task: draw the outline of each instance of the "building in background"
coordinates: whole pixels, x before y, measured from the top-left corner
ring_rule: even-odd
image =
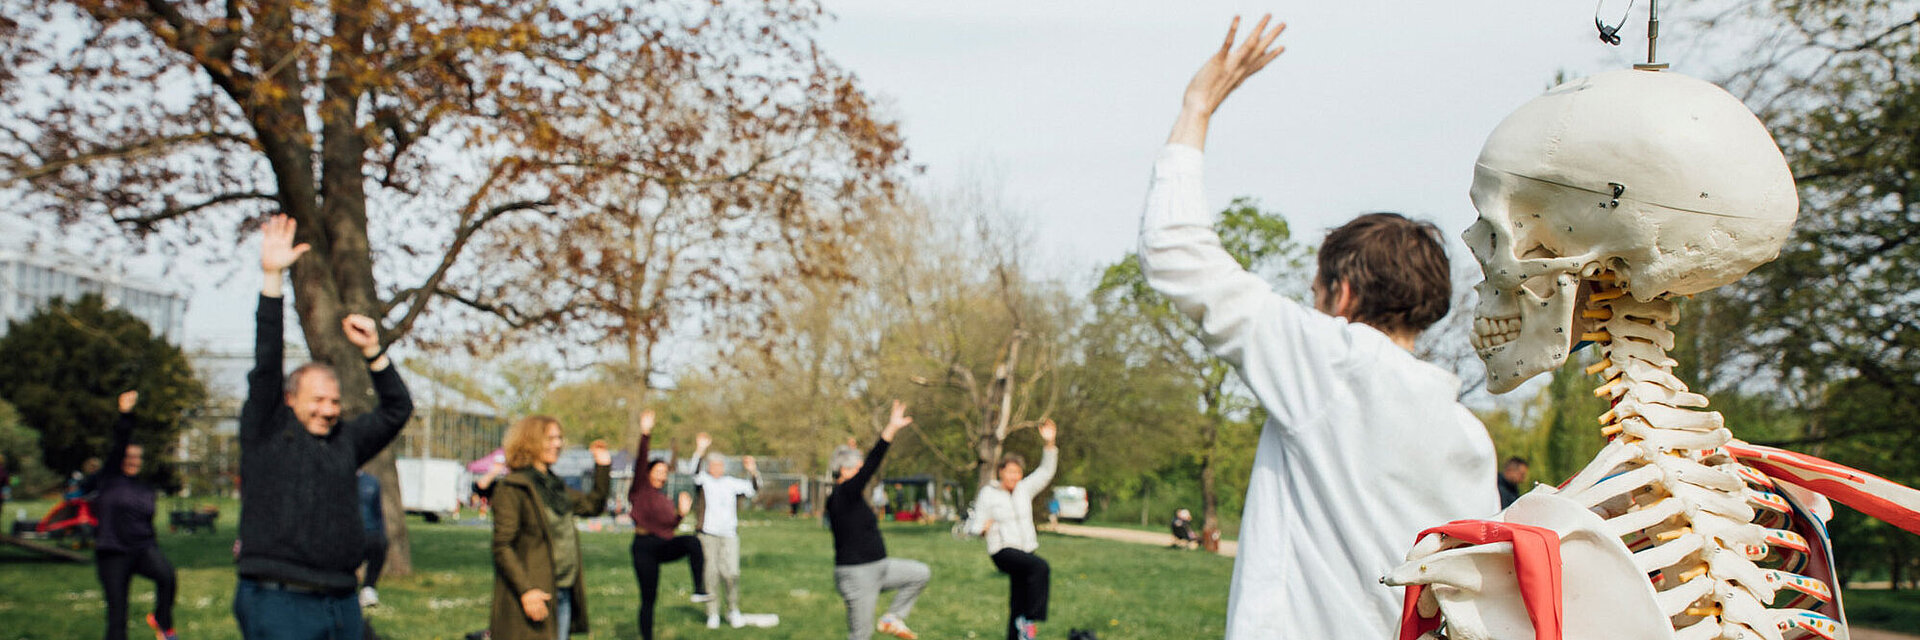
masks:
[[[49,301],[57,298],[74,301],[88,294],[101,294],[109,308],[125,310],[147,323],[156,335],[179,345],[184,334],[183,322],[187,303],[187,292],[157,279],[132,274],[96,259],[90,259],[24,240],[24,234],[8,232],[8,226],[0,226],[0,276],[0,336],[7,331],[6,323],[25,319]]]

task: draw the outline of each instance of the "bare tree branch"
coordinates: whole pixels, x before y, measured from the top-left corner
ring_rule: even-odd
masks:
[[[199,210],[227,203],[248,200],[258,200],[277,201],[277,195],[260,192],[249,191],[228,193],[217,195],[200,202],[188,205],[169,207],[153,214],[127,217],[113,217],[112,221],[117,224],[129,225],[143,231],[150,231],[157,223],[190,214]]]
[[[390,341],[406,335],[427,307],[430,299],[436,295],[453,299],[465,305],[500,317],[511,325],[515,321],[497,310],[487,308],[440,289],[441,283],[473,236],[492,221],[512,212],[544,209],[553,206],[549,200],[523,200],[496,205],[457,228],[453,239],[436,268],[421,286],[399,292],[390,300],[382,305],[381,312],[383,317],[388,314],[404,299],[410,299],[407,313],[387,333],[386,339]]]

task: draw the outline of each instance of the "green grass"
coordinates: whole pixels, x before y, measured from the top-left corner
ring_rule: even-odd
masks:
[[[1155,547],[1042,534],[1041,552],[1053,565],[1053,597],[1047,635],[1063,638],[1069,628],[1095,628],[1103,639],[1222,636],[1231,559]],[[742,586],[745,611],[778,613],[782,621],[776,629],[704,629],[704,606],[688,602],[691,585],[684,561],[663,569],[657,638],[833,638],[845,634],[844,607],[832,585],[831,536],[813,520],[751,520],[742,527]],[[381,606],[369,612],[374,626],[384,637],[406,639],[456,638],[487,625],[492,581],[487,528],[411,521],[416,573],[381,581]],[[927,562],[935,580],[919,601],[909,623],[927,639],[997,638],[1004,632],[1007,580],[992,567],[980,540],[954,540],[945,526],[883,525],[890,555]],[[39,561],[9,547],[0,550],[0,640],[88,638],[100,635],[104,608],[91,565]],[[234,520],[223,515],[220,533],[195,535],[161,533],[161,545],[180,573],[175,622],[182,637],[194,640],[238,638],[229,610],[235,581],[231,560]],[[582,533],[593,638],[636,638],[638,593],[628,551],[631,533]],[[145,637],[139,618],[152,607],[151,583],[135,578],[133,637]]]
[[[1042,534],[1042,554],[1054,565],[1053,602],[1047,636],[1063,639],[1068,628],[1093,628],[1105,639],[1222,636],[1231,559],[1155,547]],[[703,605],[689,604],[690,581],[683,562],[665,567],[656,637],[663,640],[730,637],[765,639],[840,637],[844,632],[844,608],[832,586],[830,535],[813,520],[755,519],[743,525],[743,596],[746,611],[779,613],[782,623],[774,629],[705,630]],[[492,581],[487,528],[411,521],[416,574],[382,580],[382,605],[369,615],[384,637],[402,639],[458,638],[487,624]],[[883,525],[891,555],[923,561],[933,567],[934,579],[909,622],[927,639],[998,638],[1004,626],[1007,581],[991,567],[980,540],[952,540],[945,526]],[[0,640],[61,640],[100,636],[104,608],[91,565],[42,561],[10,547],[0,548]],[[176,620],[183,639],[237,639],[229,608],[235,580],[231,557],[235,520],[224,513],[219,533],[195,535],[161,533],[161,545],[180,572]],[[628,555],[629,533],[582,533],[593,638],[635,638],[638,595]],[[1858,626],[1920,634],[1920,593],[1850,589],[1846,594],[1849,619]],[[146,637],[138,618],[152,606],[151,583],[135,578],[133,637]],[[47,503],[9,503],[7,517],[19,506],[38,516]]]

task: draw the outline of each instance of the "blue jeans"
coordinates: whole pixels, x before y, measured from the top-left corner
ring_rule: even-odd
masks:
[[[557,629],[556,640],[567,640],[571,634],[570,627],[572,616],[571,588],[559,588],[555,594],[553,612],[553,616]]]
[[[362,640],[363,623],[357,597],[351,592],[338,596],[271,589],[251,579],[240,578],[233,602],[233,611],[243,638],[247,640]]]

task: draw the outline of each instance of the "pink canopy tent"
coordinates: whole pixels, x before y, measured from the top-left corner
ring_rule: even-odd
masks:
[[[477,476],[486,474],[496,464],[505,465],[504,448],[494,451],[478,459],[471,462],[466,466],[468,471]]]

